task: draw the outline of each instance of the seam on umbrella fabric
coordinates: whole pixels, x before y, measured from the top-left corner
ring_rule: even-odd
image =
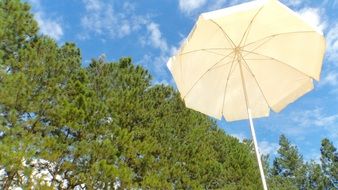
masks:
[[[224,57],[218,61],[205,72],[203,73],[193,85],[183,97],[183,99],[186,98],[186,97],[196,85],[211,69],[219,63],[223,61],[224,59],[228,57],[235,52],[231,52],[231,53]]]
[[[229,43],[230,41],[230,45],[231,43],[234,49],[236,46],[232,40],[222,27],[215,21],[212,19],[209,20],[216,25],[217,25],[217,27],[221,30],[228,41]]]
[[[239,46],[241,46],[242,42],[245,36],[244,45],[246,41],[248,36],[249,36],[249,34],[251,30],[252,25],[258,15],[265,6],[265,5],[261,7],[253,17],[250,22],[249,25],[248,25],[246,30],[243,35],[241,40],[238,45]]]
[[[262,94],[262,95],[264,98],[266,102],[266,103],[270,109],[270,105],[261,87],[258,82],[256,77],[255,76],[253,72],[249,66],[249,65],[246,61],[242,55],[241,56],[244,62],[247,67],[250,74],[251,74],[255,81],[259,89]]]
[[[292,32],[278,33],[271,35],[267,36],[263,38],[257,40],[244,45],[244,46],[241,47],[243,48],[258,42],[269,38],[269,39],[272,38],[282,35],[294,34],[303,33],[318,33],[315,31],[296,31]]]
[[[224,107],[226,94],[228,83],[231,73],[233,65],[235,61],[236,56],[235,55],[232,61],[230,69],[227,76],[226,85],[225,84],[223,99],[222,108],[221,112],[223,117],[224,117],[224,111],[223,113]]]
[[[292,69],[300,73],[302,73],[302,74],[307,76],[311,78],[315,78],[307,74],[292,66],[282,61],[272,57],[262,54],[250,51],[244,50],[241,51],[247,52],[249,53],[258,55],[269,58],[272,60],[276,61],[285,65],[286,65]]]

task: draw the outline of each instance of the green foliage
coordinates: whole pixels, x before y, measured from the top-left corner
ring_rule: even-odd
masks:
[[[269,176],[268,179],[268,188],[272,190],[298,190],[298,189],[297,185],[293,183],[290,179],[280,176],[276,175],[278,176]]]
[[[280,147],[278,150],[278,154],[281,156],[276,158],[275,159],[273,163],[273,174],[276,175],[289,178],[295,178],[302,166],[303,162],[302,158],[298,151],[297,147],[292,145],[291,144],[287,138],[283,135],[281,135],[279,142]]]
[[[306,166],[306,176],[307,178],[304,185],[303,184],[304,189],[309,190],[319,190],[327,188],[326,184],[325,183],[325,178],[321,170],[321,166],[313,161],[306,163],[305,168]]]
[[[336,178],[334,177],[337,167],[337,161],[333,160],[337,159],[337,154],[336,149],[331,142],[327,139],[323,139],[322,143],[321,152],[321,164],[311,161],[304,163],[301,156],[298,152],[297,147],[291,144],[289,140],[283,135],[281,135],[279,143],[280,147],[278,151],[279,155],[274,159],[273,166],[269,172],[269,183],[271,189],[281,189],[281,187],[288,189],[313,190],[330,190],[336,189],[334,182]]]
[[[241,142],[225,134],[210,118],[186,108],[179,95],[173,88],[163,85],[151,85],[151,77],[146,70],[133,64],[131,58],[123,58],[116,62],[108,62],[103,59],[93,59],[87,68],[81,67],[81,53],[74,43],[66,43],[61,46],[51,39],[37,34],[38,27],[29,11],[29,5],[18,0],[0,0],[0,173],[5,173],[0,178],[0,188],[5,189],[16,186],[26,189],[73,189],[80,186],[89,189],[108,189],[116,186],[120,189],[209,189],[251,190],[261,189],[259,173],[253,149],[249,141]],[[268,158],[264,157],[265,169],[268,176],[269,188],[274,189],[334,189],[337,182],[337,150],[327,139],[322,141],[322,165],[312,162],[304,164],[296,147],[290,144],[284,135],[280,140],[279,156],[275,159],[273,168],[270,168]],[[43,177],[39,176],[42,171],[47,174]]]
[[[161,85],[150,86],[150,75],[140,67],[132,65],[130,59],[121,59],[118,63],[105,63],[101,60],[93,60],[88,69],[90,78],[95,92],[101,101],[108,106],[108,116],[116,126],[116,140],[117,159],[120,165],[130,169],[132,175],[124,180],[120,179],[122,187],[137,187],[151,189],[200,189],[231,188],[236,189],[243,187],[254,189],[259,187],[259,177],[254,158],[247,145],[241,144],[235,139],[225,135],[222,131],[218,129],[214,122],[198,113],[186,109],[179,96],[172,88]]]
[[[116,185],[123,189],[139,188],[146,189],[256,189],[260,188],[259,175],[255,159],[250,147],[227,135],[217,127],[214,121],[199,113],[186,109],[177,92],[168,86],[158,85],[152,86],[150,74],[140,66],[135,66],[129,58],[124,58],[116,62],[107,62],[103,59],[93,60],[88,68],[81,67],[81,54],[75,44],[67,43],[61,46],[51,39],[37,34],[37,25],[29,11],[29,6],[17,0],[0,0],[0,37],[1,41],[0,48],[1,55],[0,70],[0,170],[6,173],[0,179],[0,184],[3,189],[18,186],[29,189],[33,186],[37,189],[51,189],[51,186],[60,189],[71,189],[81,186],[91,189],[106,189]],[[47,172],[46,176],[52,180],[47,180],[43,177],[38,177],[39,171]]]
[[[328,190],[329,189],[333,189],[338,188],[338,152],[336,148],[334,146],[332,142],[331,142],[327,139],[323,139],[321,143],[321,158],[320,158],[323,171],[323,172],[325,176],[325,184]]]
[[[278,157],[274,158],[273,165],[270,171],[271,173],[271,185],[273,189],[278,189],[281,187],[288,189],[301,189],[304,182],[304,167],[302,157],[299,153],[297,147],[291,144],[287,138],[281,134],[279,142],[280,147],[278,150]]]
[[[33,19],[33,15],[29,13],[30,7],[27,3],[22,3],[18,0],[0,0],[0,37],[1,41],[0,46],[0,58],[2,57],[0,64],[4,64],[3,62],[4,60],[15,59],[19,50],[20,49],[25,47],[28,41],[35,37],[38,29],[37,24]]]

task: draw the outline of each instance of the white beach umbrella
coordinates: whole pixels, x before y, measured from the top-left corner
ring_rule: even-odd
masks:
[[[245,119],[249,119],[251,131],[259,165],[263,186],[267,189],[263,170],[258,149],[252,118],[267,117],[271,109],[278,113],[289,104],[313,89],[313,79],[319,80],[325,48],[325,39],[321,31],[310,25],[294,12],[277,0],[258,0],[227,8],[201,14],[191,32],[177,54],[170,58],[167,65],[173,76],[181,96],[187,107],[219,119],[223,117],[228,121],[233,121]]]

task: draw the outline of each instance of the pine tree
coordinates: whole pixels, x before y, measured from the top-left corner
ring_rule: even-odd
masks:
[[[122,189],[140,188],[145,189],[257,189],[261,187],[255,158],[249,146],[227,135],[215,125],[215,121],[201,114],[186,108],[179,95],[173,88],[162,85],[151,85],[151,77],[147,71],[140,66],[135,66],[129,58],[124,58],[116,62],[108,62],[101,58],[92,61],[88,68],[81,67],[81,53],[75,44],[69,43],[60,46],[52,39],[37,34],[37,25],[29,11],[29,6],[17,0],[1,0],[0,5],[0,40],[0,135],[0,170],[5,172],[5,176],[0,176],[0,184],[3,189],[16,186],[25,188],[48,189],[45,179],[35,176],[40,171],[47,171],[51,186],[60,189],[73,189],[80,186],[90,189],[106,189],[117,185]]]
[[[291,144],[289,140],[284,136],[286,135],[281,135],[280,138],[279,143],[280,147],[278,150],[278,157],[275,158],[273,162],[272,175],[274,176],[278,176],[286,180],[290,180],[291,183],[296,184],[297,188],[300,189],[304,189],[304,186],[306,178],[306,169],[303,163],[303,161],[302,157],[299,153],[297,147]]]
[[[320,164],[317,163],[313,161],[309,161],[311,162],[306,163],[306,180],[304,185],[304,189],[309,190],[320,190],[327,189],[325,183],[325,178],[322,172]]]
[[[122,130],[133,134],[128,144],[120,145],[123,158],[128,158],[122,164],[132,169],[132,172],[138,174],[130,181],[121,181],[121,185],[125,187],[138,186],[136,187],[155,189],[161,188],[168,189],[197,189],[226,187],[231,190],[240,187],[259,187],[257,183],[252,181],[259,181],[258,171],[255,167],[256,162],[253,154],[249,154],[249,147],[243,144],[239,146],[237,140],[224,135],[222,131],[218,129],[215,123],[205,117],[190,110],[186,109],[178,94],[171,88],[162,85],[150,86],[150,77],[145,70],[134,66],[129,59],[121,59],[119,63],[105,63],[101,60],[93,60],[89,68],[97,94],[113,111],[114,115],[111,116]]]
[[[288,178],[281,176],[280,176],[275,173],[274,172],[274,168],[271,168],[270,163],[269,155],[263,155],[262,158],[265,174],[268,185],[268,188],[272,190],[296,190],[298,189],[296,185]]]
[[[338,188],[338,153],[332,142],[331,142],[326,138],[322,140],[321,145],[321,150],[320,148],[321,154],[321,159],[320,157],[323,172],[326,177],[325,184],[326,182],[326,189],[334,189]]]

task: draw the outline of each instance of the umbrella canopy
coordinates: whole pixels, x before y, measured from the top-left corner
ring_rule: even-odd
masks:
[[[295,13],[277,0],[258,0],[232,7],[202,14],[198,19],[197,23],[176,55],[170,58],[167,64],[173,76],[181,95],[187,107],[219,119],[223,117],[228,121],[242,120],[248,118],[250,122],[250,127],[264,190],[268,190],[259,152],[252,118],[268,116],[271,109],[277,113],[303,95],[313,89],[313,80],[319,80],[325,49],[325,39],[322,33],[307,23]]]
[[[167,65],[173,76],[183,100],[188,107],[219,119],[223,117],[228,121],[242,120],[248,118],[247,108],[251,109],[253,118],[268,116],[271,109],[277,113],[301,96],[313,89],[313,79],[319,80],[323,57],[325,50],[325,40],[322,33],[307,23],[298,15],[277,0],[258,0],[232,7],[206,13],[200,15],[193,29],[176,55],[170,58]]]

